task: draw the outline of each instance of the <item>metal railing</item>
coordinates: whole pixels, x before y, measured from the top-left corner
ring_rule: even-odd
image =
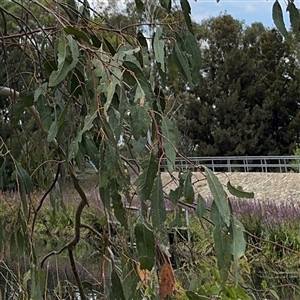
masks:
[[[176,158],[175,165],[176,169],[182,170],[186,169],[190,169],[196,172],[196,168],[192,165],[198,166],[203,164],[215,172],[236,172],[279,172],[283,173],[292,172],[300,172],[300,156],[229,156],[227,157],[188,157],[188,159],[191,163],[186,160],[182,158]]]

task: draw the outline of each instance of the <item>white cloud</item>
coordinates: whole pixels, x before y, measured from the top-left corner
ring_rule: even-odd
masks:
[[[245,11],[251,13],[257,11],[257,8],[254,6],[250,4],[247,4],[245,7]]]

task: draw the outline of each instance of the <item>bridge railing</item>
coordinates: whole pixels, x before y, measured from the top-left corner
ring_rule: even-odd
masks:
[[[196,172],[196,168],[194,166],[204,165],[208,167],[215,172],[232,172],[236,171],[241,172],[279,172],[283,173],[292,172],[300,172],[300,156],[231,156],[223,157],[225,156],[219,157],[188,157],[188,160],[181,158],[176,158],[175,165],[176,169],[181,170],[190,169]]]

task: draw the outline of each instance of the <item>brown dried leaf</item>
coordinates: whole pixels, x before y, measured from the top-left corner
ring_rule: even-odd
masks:
[[[163,300],[167,295],[171,297],[172,297],[173,291],[174,291],[175,281],[173,270],[171,265],[167,263],[164,263],[160,273],[159,293],[160,300]]]

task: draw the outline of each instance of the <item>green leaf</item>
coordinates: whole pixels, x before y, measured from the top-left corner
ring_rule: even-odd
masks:
[[[183,194],[183,189],[180,187],[178,187],[174,190],[170,190],[169,197],[170,201],[174,203],[175,204],[177,204],[179,200]]]
[[[206,176],[211,193],[222,218],[226,225],[229,227],[230,223],[230,217],[231,215],[230,210],[227,199],[226,194],[219,180],[211,170],[204,166],[205,170]]]
[[[197,202],[197,206],[195,212],[198,217],[198,218],[202,218],[205,215],[206,211],[206,203],[203,197],[199,194],[198,195]]]
[[[115,92],[116,84],[115,85],[114,81],[111,81],[107,88],[106,92],[107,94],[106,101],[104,105],[104,110],[106,114],[111,104],[113,97],[113,96]]]
[[[188,30],[192,33],[193,33],[192,24],[190,16],[191,12],[191,8],[189,3],[188,0],[180,0],[181,7],[182,9],[186,24],[187,24]]]
[[[58,61],[57,70],[53,71],[50,76],[49,79],[49,87],[54,86],[58,84],[63,80],[64,80],[67,75],[69,71],[69,64],[67,61],[69,55],[68,46],[66,42],[66,39],[64,35],[62,35],[59,40],[58,45],[58,51],[57,55],[58,57]]]
[[[192,172],[188,171],[185,178],[183,191],[183,195],[187,203],[192,204],[194,201],[195,195],[193,187],[191,180],[192,176]]]
[[[219,211],[215,201],[213,201],[211,208],[211,219],[215,226],[213,234],[215,247],[215,251],[217,260],[218,267],[220,274],[221,280],[223,284],[226,282],[231,264],[232,250],[232,235],[230,234],[229,229],[226,225]]]
[[[180,36],[182,36],[186,53],[189,54],[188,57],[190,62],[192,79],[194,84],[198,84],[200,79],[201,59],[201,53],[200,48],[194,35],[188,31],[186,31]]]
[[[85,117],[84,124],[83,128],[80,130],[75,139],[72,143],[70,147],[68,158],[68,162],[71,161],[72,158],[77,155],[79,148],[79,143],[81,143],[83,134],[88,131],[93,127],[93,122],[94,120],[97,116],[97,111],[95,111],[92,115],[88,115]]]
[[[112,284],[111,288],[112,298],[110,299],[119,300],[126,300],[125,296],[124,295],[123,287],[120,278],[114,268],[111,275],[111,284]]]
[[[236,188],[235,187],[231,185],[230,181],[228,181],[227,186],[228,191],[233,195],[240,198],[254,198],[254,193],[252,192],[244,192],[243,190]]]
[[[151,204],[151,211],[152,223],[153,227],[160,229],[166,219],[166,211],[164,198],[162,184],[162,180],[159,172],[159,174],[155,179],[152,191],[150,198]]]
[[[73,38],[72,36],[68,35],[67,38],[68,42],[68,46],[69,46],[71,52],[72,60],[71,64],[69,66],[69,70],[71,70],[75,68],[78,62],[79,52],[78,44],[77,43]]]
[[[159,65],[162,71],[165,72],[165,51],[164,46],[165,48],[165,43],[163,39],[161,38],[162,36],[162,28],[160,27],[158,27],[155,33],[154,38],[153,45],[155,57],[155,60],[161,65]]]
[[[51,142],[55,139],[58,132],[58,123],[56,118],[51,125],[49,131],[47,138],[47,142]]]
[[[157,163],[156,158],[152,152],[150,152],[144,159],[141,164],[142,170],[142,171],[139,176],[135,182],[135,186],[136,185],[138,190],[138,194],[140,197],[141,201],[145,201],[149,199],[156,176],[158,171],[158,167]]]
[[[189,64],[187,59],[183,54],[178,44],[175,44],[173,51],[173,58],[176,65],[181,74],[185,77],[192,86],[192,80],[191,73],[189,68]]]
[[[112,191],[112,202],[115,215],[117,219],[121,224],[123,226],[126,228],[128,227],[126,212],[126,211],[123,205],[121,196],[116,190],[116,186],[114,191]]]
[[[151,119],[145,107],[135,106],[131,109],[130,116],[130,125],[134,139],[137,140],[141,137],[142,137],[146,136],[150,126],[151,120]]]
[[[287,9],[289,12],[290,21],[293,29],[296,34],[299,30],[300,22],[299,14],[299,10],[296,7],[294,3],[292,1],[288,1],[288,4]]]
[[[91,45],[90,39],[88,37],[85,32],[82,31],[73,27],[69,26],[68,26],[64,28],[64,30],[67,34],[72,35],[78,38],[83,40],[89,44]]]
[[[139,278],[136,274],[136,270],[133,262],[131,259],[123,258],[122,263],[122,283],[123,289],[126,299],[142,299],[141,291],[137,287],[139,282]]]
[[[86,150],[86,152],[90,159],[96,167],[98,170],[99,166],[99,151],[95,143],[92,138],[87,135],[83,135],[83,138],[82,143]]]
[[[232,252],[234,263],[234,267],[235,283],[237,286],[238,282],[238,260],[245,254],[246,246],[246,242],[244,236],[244,228],[241,222],[237,220],[234,216],[232,216],[231,221],[230,232],[233,237],[232,248]]]
[[[142,269],[148,269],[150,272],[154,265],[155,253],[154,236],[153,231],[148,228],[144,223],[137,223],[135,227],[135,232],[136,244],[139,257],[140,267]]]
[[[33,185],[32,180],[28,173],[27,172],[22,166],[18,165],[16,165],[16,169],[17,175],[19,179],[19,183],[24,187],[26,192],[33,192]]]
[[[148,49],[148,46],[147,41],[142,32],[140,30],[137,35],[138,41],[141,46],[147,49]]]
[[[281,6],[278,0],[276,0],[273,5],[272,11],[272,15],[274,23],[281,34],[287,39],[288,37],[288,33],[285,26],[283,17],[283,13],[281,7]]]
[[[72,70],[77,64],[78,63],[79,51],[77,43],[70,35],[66,37],[62,35],[58,43],[58,51],[57,53],[58,57],[58,61],[57,70],[53,71],[50,76],[49,79],[49,85],[50,87],[58,85],[59,83],[65,79],[70,70]],[[69,63],[69,59],[70,55],[72,59],[72,61],[73,62]]]
[[[165,150],[167,158],[167,162],[168,170],[171,174],[172,173],[174,168],[176,156],[176,150],[178,142],[178,138],[179,136],[176,125],[168,118],[163,116],[162,121],[162,133],[165,138],[163,140],[163,146]]]

